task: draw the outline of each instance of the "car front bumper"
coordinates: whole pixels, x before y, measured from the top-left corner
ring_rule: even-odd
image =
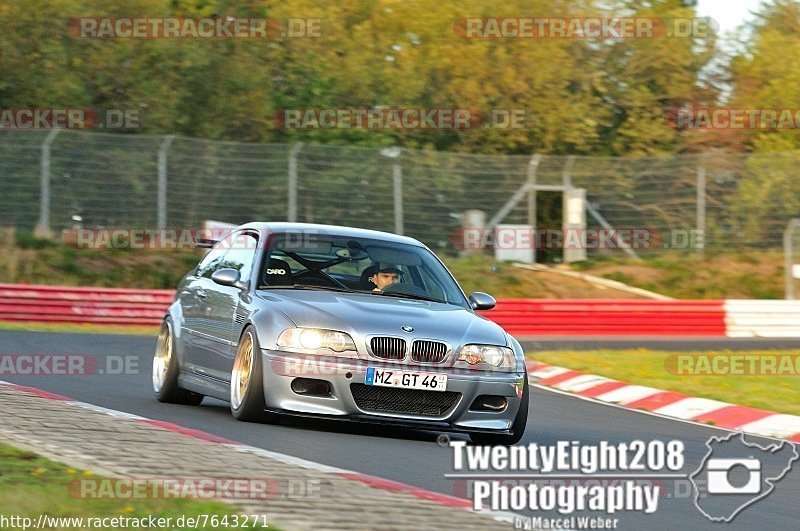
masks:
[[[302,355],[262,349],[264,394],[267,410],[286,414],[385,424],[444,431],[509,433],[520,405],[525,372],[489,372],[387,362],[382,360],[369,360]],[[448,374],[447,391],[459,394],[453,406],[441,414],[421,414],[407,411],[401,412],[380,410],[366,407],[363,399],[355,398],[352,385],[364,385],[368,367],[423,373]],[[298,378],[327,381],[330,387],[330,396],[315,396],[297,393],[292,388],[292,382]],[[477,411],[470,408],[480,394],[506,398],[507,406],[501,411]],[[381,387],[380,390],[400,391],[396,388]],[[437,391],[424,391],[431,394]]]

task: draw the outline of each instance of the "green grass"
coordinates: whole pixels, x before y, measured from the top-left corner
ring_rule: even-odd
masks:
[[[70,489],[70,483],[89,478],[101,478],[88,472],[74,469],[66,465],[49,460],[35,454],[0,443],[0,507],[4,508],[5,516],[16,515],[32,518],[35,523],[40,514],[56,517],[82,516],[87,517],[115,517],[119,516],[136,517],[171,517],[174,523],[179,516],[217,515],[221,516],[238,514],[234,506],[220,502],[185,499],[90,499],[80,498],[74,486]],[[72,529],[67,526],[59,529]]]
[[[202,251],[197,249],[155,250],[115,249],[84,249],[18,234],[16,240],[0,240],[0,273],[3,277],[3,282],[79,286],[123,287],[145,289],[174,289],[178,282],[192,266],[196,265],[202,256]]]
[[[736,404],[796,415],[800,415],[800,375],[759,375],[755,376],[707,375],[676,375],[674,356],[680,353],[639,349],[637,350],[553,351],[534,352],[528,355],[534,359],[549,364],[600,375],[638,385],[643,385]],[[751,351],[710,351],[691,354],[698,355],[752,355],[779,354],[783,356],[800,356],[800,350],[783,350],[779,352]]]
[[[571,299],[578,298],[632,298],[623,292],[597,287],[586,281],[559,275],[553,272],[543,272],[517,267],[509,262],[497,262],[488,256],[472,256],[461,258],[451,258],[444,260],[447,266],[467,294],[476,291],[484,291],[497,298]]]
[[[526,276],[533,277],[536,273],[532,274],[514,267],[508,263],[497,263],[489,257],[481,256],[474,256],[462,258],[451,258],[444,261],[467,294],[476,291],[481,291],[489,293],[496,297],[503,297],[508,298],[523,297],[537,288],[532,280],[525,282],[522,277]]]
[[[19,249],[42,249],[55,246],[58,244],[53,241],[45,238],[40,238],[33,235],[32,233],[23,231],[15,231],[14,236],[14,242]]]
[[[680,299],[781,299],[784,295],[784,258],[781,251],[766,250],[762,251],[733,251],[701,257],[694,254],[665,251],[657,257],[645,258],[639,262],[620,257],[590,260],[570,265],[574,269],[598,276],[620,281],[630,285]]]

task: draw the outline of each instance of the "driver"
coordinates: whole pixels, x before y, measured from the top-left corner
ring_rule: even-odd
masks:
[[[369,279],[376,287],[372,290],[378,292],[383,291],[386,287],[399,282],[402,274],[402,271],[398,265],[382,263],[379,263],[376,267],[376,271]]]

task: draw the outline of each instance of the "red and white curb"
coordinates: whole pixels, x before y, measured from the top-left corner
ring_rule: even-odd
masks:
[[[512,523],[515,517],[513,513],[498,511],[474,511],[470,500],[431,491],[399,482],[322,464],[296,457],[251,446],[206,432],[163,421],[159,421],[120,411],[106,408],[96,405],[75,400],[65,396],[0,380],[0,384],[25,393],[119,418],[145,423],[183,435],[222,445],[236,451],[268,458],[286,464],[321,473],[330,474],[363,483],[371,487],[397,493],[403,493],[452,508],[462,509],[489,516],[500,522]]]
[[[699,398],[680,393],[627,383],[596,375],[528,360],[527,366],[531,382],[586,398],[634,410],[643,410],[654,414],[676,419],[691,421],[729,430],[740,431],[744,433],[800,442],[800,416],[784,414],[703,398]]]

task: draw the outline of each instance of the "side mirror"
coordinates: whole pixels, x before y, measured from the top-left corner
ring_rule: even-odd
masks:
[[[490,295],[486,293],[482,292],[473,292],[469,297],[470,304],[474,310],[488,310],[493,309],[496,305],[496,300]]]
[[[250,284],[246,281],[240,281],[240,273],[238,270],[230,268],[224,268],[216,271],[211,275],[211,280],[219,285],[233,287],[243,290],[247,290]]]

